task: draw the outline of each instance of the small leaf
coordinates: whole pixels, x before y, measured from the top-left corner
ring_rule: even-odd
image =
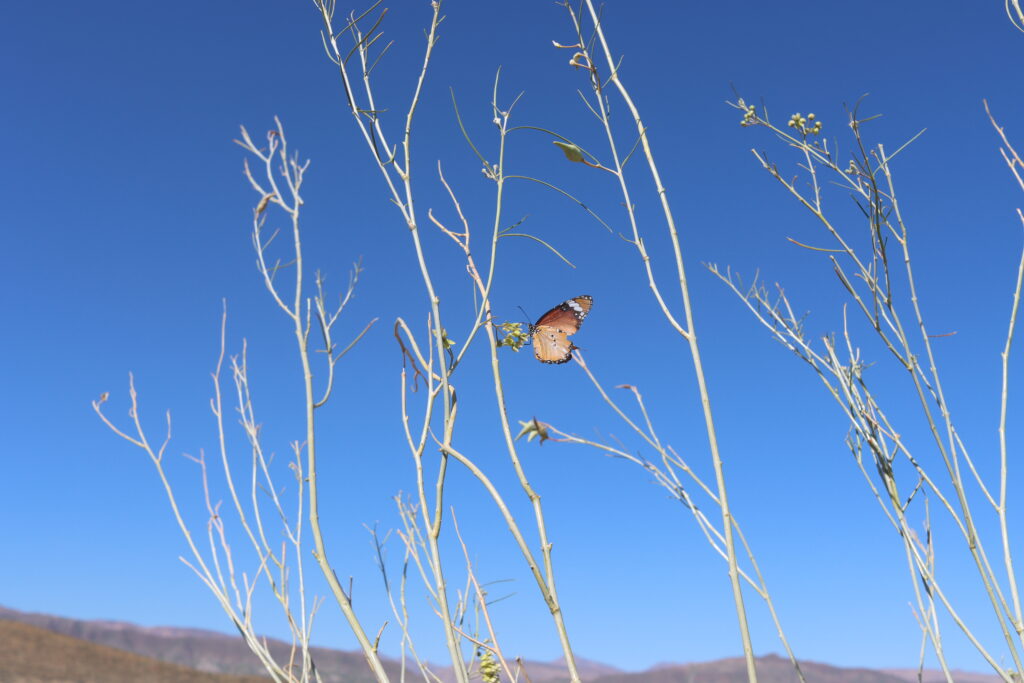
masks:
[[[516,437],[516,441],[523,436],[527,436],[527,442],[532,441],[533,437],[538,437],[540,445],[549,438],[547,425],[539,422],[535,417],[529,421],[519,421],[523,428]]]
[[[529,334],[523,331],[520,323],[506,322],[497,327],[504,335],[497,345],[509,347],[518,352],[529,339]]]
[[[562,150],[568,160],[572,162],[579,163],[584,161],[584,157],[581,149],[577,146],[573,144],[556,141],[552,141],[558,148]]]

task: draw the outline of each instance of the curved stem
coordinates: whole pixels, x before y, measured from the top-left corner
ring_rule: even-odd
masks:
[[[749,681],[755,683],[757,679],[753,650],[744,603],[733,530],[733,522],[727,494],[725,477],[698,340],[682,254],[680,238],[667,196],[667,191],[662,182],[639,111],[621,80],[598,15],[592,0],[584,0],[610,74],[608,81],[615,86],[632,115],[665,218],[674,255],[677,275],[685,316],[685,329],[672,315],[655,284],[649,256],[638,233],[622,166],[618,156],[604,102],[598,101],[599,108],[607,133],[621,187],[634,232],[634,241],[644,263],[652,290],[668,322],[688,341],[699,390],[716,481],[729,567],[729,575]],[[594,70],[592,80],[599,99],[603,101],[602,84]]]

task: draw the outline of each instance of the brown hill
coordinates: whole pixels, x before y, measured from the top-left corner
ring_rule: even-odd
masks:
[[[741,658],[730,658],[708,662],[661,666],[644,672],[615,674],[596,678],[593,683],[747,683],[746,662]],[[835,667],[821,663],[802,661],[801,666],[805,679],[811,683],[906,683],[906,679],[877,670]],[[759,683],[798,683],[798,679],[790,661],[774,654],[757,658],[756,666]]]
[[[143,681],[154,683],[267,683],[268,678],[207,673],[52,632],[29,624],[0,620],[0,681],[10,683],[136,683]]]
[[[164,627],[149,628],[123,622],[75,620],[43,614],[27,613],[0,607],[0,619],[22,622],[58,633],[200,671],[238,675],[263,676],[267,673],[258,660],[239,637],[200,629]],[[312,655],[323,683],[372,683],[376,682],[361,653],[321,648],[311,648]],[[290,645],[282,641],[267,638],[272,653],[280,663],[288,660]],[[400,676],[400,664],[393,660],[385,660],[385,669],[396,681]]]
[[[115,682],[126,681],[189,681],[233,683],[266,681],[264,670],[239,637],[206,630],[168,627],[148,628],[121,622],[76,620],[41,614],[26,613],[0,607],[0,670],[0,682],[35,683],[45,681]],[[699,663],[662,665],[642,672],[628,673],[603,664],[578,658],[577,663],[584,683],[743,683],[747,682],[744,660],[736,658]],[[800,663],[808,683],[918,683],[916,670],[878,670],[838,667],[807,661]],[[361,653],[313,647],[312,654],[323,683],[374,683]],[[757,659],[759,683],[789,683],[797,680],[789,661],[773,654]],[[568,681],[563,661],[547,662],[525,661],[524,666],[533,683],[560,683]],[[5,635],[6,630],[25,624],[36,627],[30,639],[39,640],[38,628],[68,636],[57,645],[34,646]],[[138,666],[167,665],[167,673],[134,673],[119,677],[106,673],[115,669],[116,662],[104,663],[103,657],[139,659]],[[991,674],[953,672],[956,683],[998,683],[999,678]],[[286,661],[289,644],[267,639],[279,661]],[[384,658],[385,668],[392,680],[400,680],[400,662]],[[433,670],[444,682],[455,679],[449,668],[433,666]],[[925,683],[938,683],[945,680],[939,671],[924,671]],[[88,669],[94,674],[75,673],[80,663],[97,664],[99,668]],[[103,677],[93,675],[102,670]]]
[[[909,683],[945,683],[946,678],[941,670],[924,670],[919,678],[918,669],[884,669],[885,672],[901,678]],[[950,674],[955,683],[998,683],[1002,680],[997,675],[963,671],[956,669],[951,669]]]
[[[531,683],[568,683],[567,670],[564,657],[548,662],[524,660],[523,665]],[[621,670],[612,666],[580,657],[575,657],[575,662],[582,681],[589,683],[603,676],[625,673]],[[514,663],[510,661],[510,666],[515,667]]]

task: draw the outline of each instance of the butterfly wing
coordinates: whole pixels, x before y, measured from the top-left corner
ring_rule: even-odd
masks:
[[[568,335],[566,331],[545,325],[533,327],[532,341],[535,357],[543,363],[558,364],[568,362],[572,356],[572,351],[575,347],[568,339]]]
[[[572,357],[572,350],[576,347],[568,340],[568,336],[577,332],[592,306],[592,297],[585,295],[568,300],[549,310],[538,319],[537,323],[530,328],[535,357],[542,362],[556,364],[568,362]]]
[[[551,309],[541,316],[535,324],[535,327],[542,326],[548,326],[563,330],[570,334],[576,333],[593,305],[592,296],[582,295],[566,301]]]

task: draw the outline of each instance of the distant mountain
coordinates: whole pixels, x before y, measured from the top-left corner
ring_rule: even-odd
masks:
[[[952,669],[950,673],[955,683],[993,683],[1001,680],[998,676],[991,674],[985,674]],[[918,669],[884,669],[884,671],[912,683],[919,683]],[[946,679],[944,674],[938,670],[924,670],[920,679],[921,683],[945,683]]]
[[[268,678],[207,673],[56,633],[39,627],[13,621],[0,621],[0,681],[7,683],[51,683],[58,682],[91,683],[136,683],[143,681],[150,683],[268,683]]]
[[[644,672],[603,676],[596,679],[591,683],[744,683],[748,680],[745,660],[741,658],[730,658],[708,662],[674,665],[662,665]],[[877,670],[835,667],[819,663],[803,661],[800,665],[807,683],[907,683],[908,679]],[[757,658],[757,674],[759,683],[798,683],[798,678],[790,661],[775,654]]]
[[[564,657],[548,662],[524,661],[523,665],[532,683],[553,683],[568,682],[567,671]],[[605,676],[624,673],[619,669],[609,665],[579,657],[575,657],[576,666],[582,680],[589,683]],[[513,662],[509,661],[510,666],[514,667]]]
[[[741,658],[728,658],[709,662],[682,664],[661,664],[645,672],[602,676],[589,683],[747,683],[746,662]],[[881,670],[838,667],[805,660],[800,662],[801,670],[807,683],[919,683],[918,671],[914,669],[891,669]],[[795,683],[799,680],[789,659],[772,654],[756,658],[757,674],[759,683]],[[955,683],[1000,683],[1001,679],[997,675],[966,672],[952,670],[951,674]],[[942,672],[934,670],[923,670],[921,681],[925,683],[945,683],[946,679]]]
[[[164,627],[149,628],[121,622],[76,620],[41,614],[26,613],[0,607],[0,619],[26,623],[57,633],[205,672],[255,676],[266,676],[266,671],[240,638],[202,629]],[[312,648],[312,655],[324,683],[375,683],[375,679],[369,669],[361,653],[321,648]],[[278,661],[287,661],[290,644],[275,639],[267,639],[272,653]],[[384,660],[386,671],[397,680],[402,669],[396,660]]]
[[[39,650],[35,657],[42,657],[48,666],[72,666],[74,662],[62,662],[61,657],[93,662],[98,655],[86,655],[92,642],[106,651],[112,648],[148,658],[149,665],[167,663],[185,667],[192,678],[159,677],[157,673],[138,674],[133,678],[90,678],[84,675],[43,678],[23,678],[4,674],[24,659],[16,648],[7,647],[8,638],[0,630],[0,681],[23,683],[47,681],[81,681],[85,683],[143,681],[158,683],[193,681],[204,683],[252,683],[267,674],[239,637],[199,629],[164,627],[148,628],[121,622],[76,620],[41,614],[33,614],[0,607],[0,627],[14,628],[9,622],[19,622],[69,637],[61,645]],[[747,683],[744,659],[732,658],[700,663],[662,664],[643,672],[629,673],[598,662],[577,658],[577,665],[584,683]],[[801,668],[808,683],[918,683],[917,670],[901,669],[880,670],[835,667],[821,663],[802,661]],[[324,683],[370,683],[374,681],[361,653],[312,647],[313,658]],[[757,659],[758,683],[796,683],[798,679],[789,661],[776,655],[768,655]],[[563,659],[550,662],[525,661],[523,665],[532,683],[568,683]],[[954,671],[953,676],[955,683],[999,683],[996,675]],[[282,641],[266,639],[279,661],[284,661],[291,646]],[[384,667],[393,680],[399,680],[401,665],[395,659],[383,658]],[[923,683],[943,683],[945,679],[940,672],[927,670],[923,672]],[[432,667],[433,671],[444,681],[453,681],[450,668]],[[195,670],[229,677],[199,678]]]

